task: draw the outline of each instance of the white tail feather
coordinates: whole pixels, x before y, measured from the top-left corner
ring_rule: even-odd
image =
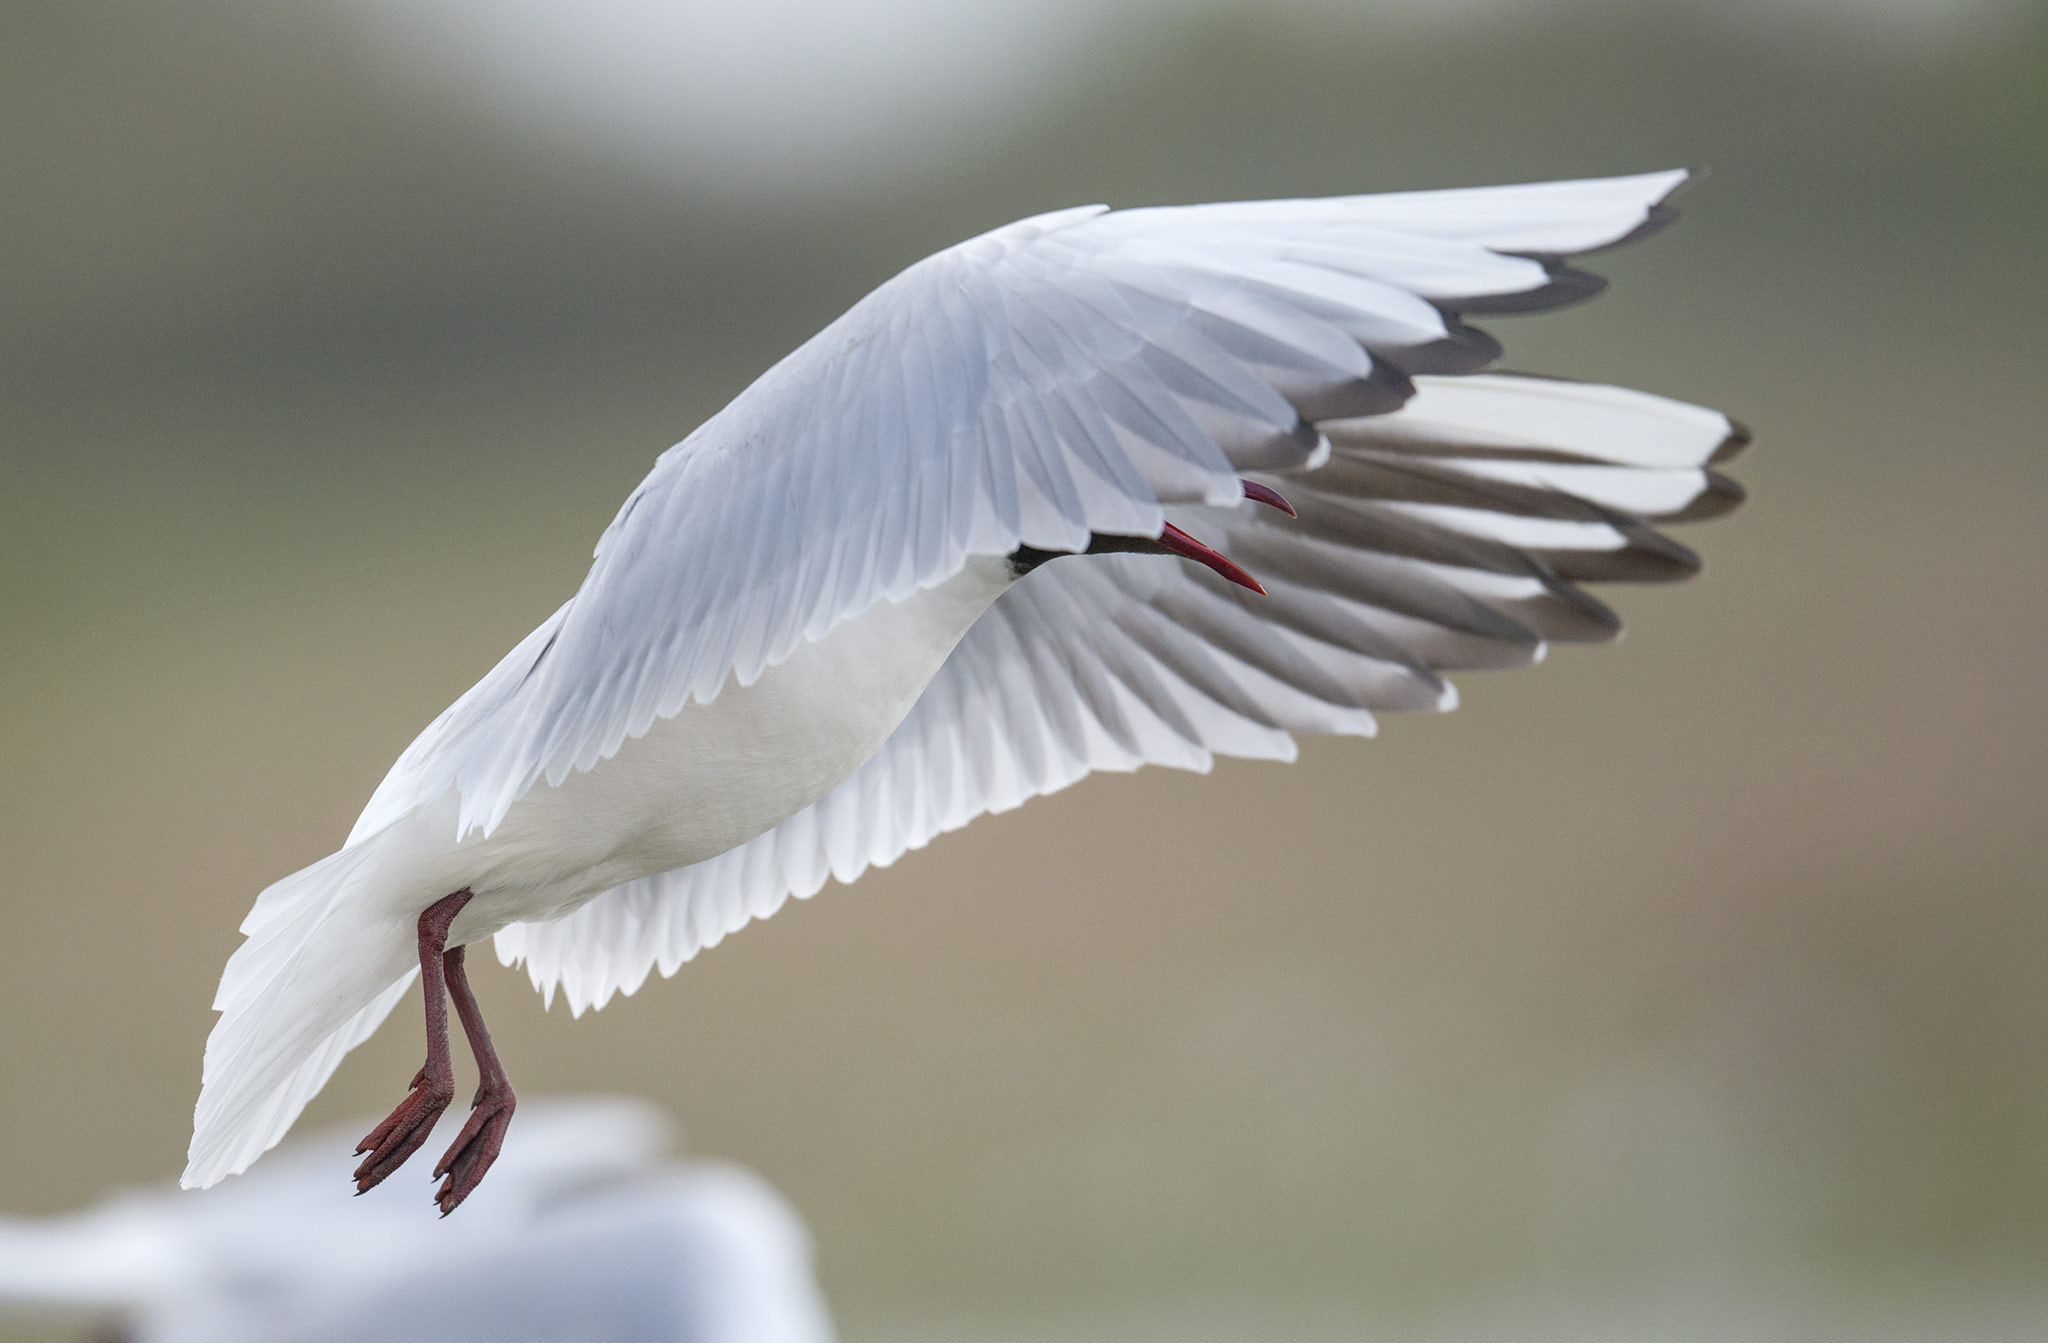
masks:
[[[204,1188],[243,1170],[280,1140],[347,1053],[375,1030],[417,976],[415,946],[409,922],[386,912],[367,887],[381,872],[375,858],[391,831],[386,829],[286,878],[265,890],[244,926],[247,939],[230,960],[214,1004],[222,1015],[208,1038],[183,1187]]]

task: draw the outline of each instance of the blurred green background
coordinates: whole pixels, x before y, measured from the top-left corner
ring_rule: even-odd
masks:
[[[674,1109],[691,1148],[756,1166],[811,1219],[826,1286],[849,1340],[2048,1338],[2048,539],[2048,394],[2048,10],[2029,6],[1492,4],[1430,14],[1390,6],[1150,4],[1104,20],[1061,10],[1072,31],[1012,71],[957,69],[907,115],[845,118],[824,147],[674,157],[477,72],[382,0],[349,5],[0,3],[0,1020],[0,1209],[54,1212],[180,1169],[214,981],[258,888],[331,850],[411,735],[575,587],[596,536],[655,454],[877,281],[958,237],[1046,208],[1408,188],[1708,165],[1676,230],[1600,262],[1615,290],[1569,314],[1492,322],[1515,366],[1629,384],[1728,409],[1756,427],[1745,511],[1688,535],[1710,572],[1679,589],[1612,592],[1631,638],[1508,677],[1467,676],[1457,714],[1389,722],[1379,741],[1308,742],[1301,763],[1093,779],[782,913],[631,999],[574,1023],[493,964],[479,976],[494,1030],[521,1089],[639,1091]],[[418,1021],[405,1007],[316,1101],[307,1124],[384,1111],[417,1065]],[[22,1324],[0,1339],[72,1337]]]

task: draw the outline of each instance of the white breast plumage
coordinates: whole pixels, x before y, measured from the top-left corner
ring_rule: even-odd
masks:
[[[691,703],[587,770],[573,772],[558,786],[539,785],[522,797],[488,836],[473,833],[458,846],[446,813],[426,822],[447,841],[448,865],[422,887],[470,885],[477,897],[457,920],[453,935],[463,942],[489,936],[511,921],[555,919],[612,887],[707,860],[767,831],[830,792],[871,757],[907,714],[968,629],[1013,580],[1007,561],[980,557],[948,581],[895,602],[884,600],[763,672],[749,685],[730,684],[709,703]]]

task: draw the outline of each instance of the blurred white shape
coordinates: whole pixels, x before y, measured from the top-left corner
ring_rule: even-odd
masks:
[[[921,150],[984,122],[1043,84],[1063,50],[1093,27],[1089,7],[1074,0],[846,0],[752,0],[745,4],[661,0],[357,0],[381,21],[399,57],[425,80],[468,79],[512,111],[647,160],[649,166],[756,185],[840,183],[867,175],[881,159],[907,160]]]
[[[1241,12],[1278,27],[1309,25],[1340,33],[1470,32],[1475,24],[1520,20],[1548,11],[1598,16],[1641,0],[1258,0],[1132,0],[1113,7],[1074,0],[590,0],[348,0],[365,14],[392,60],[429,85],[465,84],[536,127],[612,150],[656,173],[744,190],[802,191],[845,186],[912,169],[932,154],[982,139],[1078,68],[1142,50],[1145,39],[1205,17]],[[1915,47],[1983,29],[1983,20],[2015,11],[2018,0],[1665,0],[1656,6],[1771,40],[1802,27],[1854,43]]]
[[[197,1194],[166,1189],[120,1194],[94,1210],[54,1220],[0,1219],[0,1310],[112,1311],[124,1318],[134,1343],[404,1343],[474,1339],[522,1343],[829,1343],[834,1331],[812,1272],[811,1240],[796,1213],[758,1177],[736,1165],[664,1161],[670,1127],[657,1109],[625,1099],[527,1100],[489,1182],[451,1219],[396,1180],[354,1198],[344,1159],[360,1124],[291,1144],[246,1178]]]

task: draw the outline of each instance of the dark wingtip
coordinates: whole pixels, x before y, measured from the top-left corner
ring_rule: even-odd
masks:
[[[1371,367],[1365,376],[1325,384],[1290,398],[1301,417],[1321,427],[1330,421],[1361,418],[1389,413],[1400,408],[1415,394],[1414,384],[1407,374],[1384,357],[1368,352]]]
[[[1409,374],[1465,375],[1490,369],[1497,365],[1505,352],[1499,341],[1484,330],[1464,324],[1454,311],[1446,315],[1447,336],[1421,344],[1383,351],[1385,357]]]
[[[1740,507],[1747,499],[1746,490],[1734,479],[1717,471],[1707,470],[1705,489],[1683,508],[1659,520],[1668,522],[1679,523],[1702,521],[1722,516]]]
[[[1732,460],[1748,448],[1753,442],[1753,434],[1747,425],[1731,416],[1725,416],[1731,429],[1729,434],[1709,457],[1709,464],[1718,465]]]
[[[1681,211],[1669,203],[1671,199],[1695,186],[1709,176],[1709,169],[1703,168],[1685,168],[1683,178],[1659,201],[1647,207],[1644,219],[1633,228],[1609,242],[1571,255],[1576,256],[1594,255],[1635,243],[1664,230],[1682,217]]]
[[[1462,315],[1509,315],[1552,310],[1588,301],[1606,290],[1608,282],[1604,277],[1563,264],[1557,257],[1540,255],[1526,257],[1544,264],[1548,277],[1545,283],[1529,290],[1462,299],[1446,305]]]
[[[1552,641],[1590,644],[1611,642],[1620,638],[1623,632],[1623,621],[1612,608],[1575,584],[1562,582],[1546,585],[1552,595],[1570,606],[1585,624],[1568,634],[1554,633],[1548,635]]]
[[[1647,238],[1677,222],[1682,216],[1676,207],[1660,202],[1649,207],[1642,222],[1621,236],[1593,251],[1603,251],[1627,246]]]
[[[1662,583],[1687,580],[1697,575],[1704,566],[1699,554],[1641,522],[1617,517],[1614,524],[1629,541],[1621,550],[1597,551],[1539,551],[1534,553],[1559,577],[1574,582]]]
[[[1655,576],[1644,575],[1650,581],[1681,581],[1698,575],[1705,567],[1701,556],[1694,550],[1652,529],[1645,527],[1629,537],[1633,547],[1656,556],[1664,567],[1664,572]]]

